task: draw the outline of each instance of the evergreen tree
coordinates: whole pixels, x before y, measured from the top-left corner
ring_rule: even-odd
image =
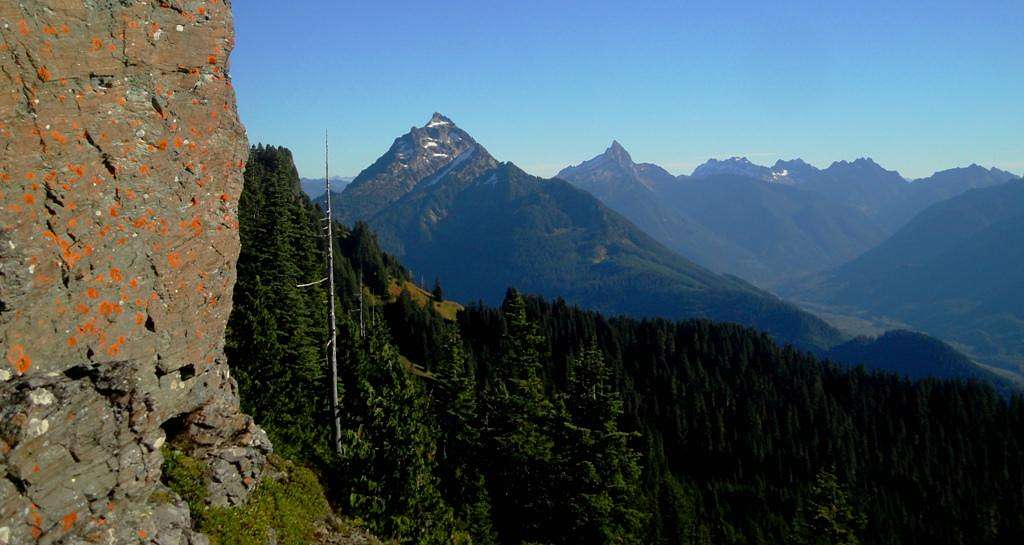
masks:
[[[457,511],[459,517],[477,545],[486,545],[496,543],[492,525],[490,503],[480,465],[487,462],[482,459],[480,425],[477,404],[476,380],[468,368],[461,338],[455,325],[450,323],[444,328],[440,356],[433,371],[434,379],[430,384],[430,407],[439,427],[438,450],[438,466],[442,491],[445,498]]]
[[[592,344],[571,361],[564,403],[567,413],[560,433],[561,473],[565,476],[563,510],[566,516],[564,543],[579,542],[598,544],[640,543],[647,520],[642,510],[643,499],[639,486],[640,472],[639,457],[629,444],[636,435],[619,431],[619,420],[623,414],[623,405],[613,383],[612,372],[598,348]]]
[[[339,346],[344,354],[341,377],[345,386],[342,400],[343,434],[341,461],[333,468],[334,475],[344,489],[349,490],[348,508],[369,522],[372,528],[381,535],[395,536],[403,543],[426,545],[451,543],[456,540],[454,515],[437,488],[435,431],[429,424],[425,399],[420,387],[402,365],[382,323],[369,325],[365,338],[360,338],[357,325],[351,320],[345,320],[345,344]]]
[[[325,454],[321,424],[328,410],[323,348],[326,341],[326,291],[323,286],[297,287],[323,276],[323,255],[315,211],[298,188],[298,175],[286,149],[260,146],[252,149],[239,206],[241,250],[238,262],[233,312],[229,319],[226,347],[229,362],[240,386],[243,408],[264,425],[281,452],[289,456],[309,460],[321,459]]]
[[[802,506],[797,519],[797,535],[795,541],[802,545],[860,545],[857,534],[865,524],[864,518],[854,507],[845,488],[840,484],[834,470],[822,470],[818,472],[807,499]]]
[[[343,243],[343,252],[347,255],[352,256],[353,268],[362,274],[362,281],[372,292],[384,294],[388,293],[392,277],[398,278],[398,267],[394,266],[379,248],[376,237],[365,222],[357,222],[352,231],[345,239]]]
[[[501,356],[495,367],[497,378],[487,395],[485,444],[487,457],[491,462],[489,485],[498,535],[503,543],[516,543],[538,540],[553,533],[552,527],[562,522],[553,517],[560,490],[556,490],[556,476],[553,428],[557,421],[554,405],[547,395],[541,373],[545,342],[536,325],[528,321],[523,298],[513,290],[508,291],[503,308],[507,324],[501,342]]]
[[[433,289],[431,293],[435,301],[440,302],[444,301],[444,293],[439,278],[436,277]]]

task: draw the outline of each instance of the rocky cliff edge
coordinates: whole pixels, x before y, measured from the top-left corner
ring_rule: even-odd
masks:
[[[209,464],[208,489],[213,504],[238,504],[257,483],[270,446],[263,432],[238,410],[237,392],[223,354],[224,331],[230,309],[239,245],[236,216],[247,146],[228,73],[228,58],[233,46],[231,6],[228,0],[1,0],[0,5],[0,253],[0,544],[47,543],[152,543],[178,545],[205,543],[205,538],[190,531],[189,509],[160,483],[163,444],[173,442]]]

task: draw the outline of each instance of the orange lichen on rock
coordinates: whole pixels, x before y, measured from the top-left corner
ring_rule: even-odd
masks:
[[[74,525],[78,518],[77,512],[71,512],[63,517],[61,523],[63,531],[69,531]]]
[[[6,358],[11,367],[15,369],[20,374],[26,373],[31,367],[32,361],[25,351],[24,346],[20,344],[14,344],[8,350]]]
[[[167,255],[167,261],[171,268],[176,269],[180,268],[182,265],[182,260],[180,254],[177,252],[172,252]]]

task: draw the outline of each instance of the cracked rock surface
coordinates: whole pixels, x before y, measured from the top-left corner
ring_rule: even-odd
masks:
[[[162,545],[201,545],[206,539],[190,530],[188,507],[160,485],[161,447],[169,439],[186,445],[212,468],[208,484],[212,502],[226,506],[242,501],[259,480],[270,445],[262,431],[238,409],[237,390],[223,355],[224,331],[230,309],[238,249],[237,205],[247,147],[228,73],[228,56],[234,45],[230,0],[0,0],[0,475],[0,545],[31,543],[158,543]]]

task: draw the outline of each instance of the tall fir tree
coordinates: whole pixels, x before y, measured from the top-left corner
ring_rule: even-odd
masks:
[[[553,487],[556,481],[555,448],[552,431],[558,420],[555,406],[546,394],[542,371],[545,342],[537,326],[528,320],[523,297],[513,290],[508,290],[503,307],[507,325],[502,337],[500,359],[495,365],[496,378],[487,395],[485,452],[492,465],[489,485],[497,530],[502,543],[517,543],[538,541],[551,534],[553,526],[562,523],[554,518],[559,491]]]
[[[240,386],[243,408],[263,424],[282,453],[299,459],[322,460],[326,455],[321,423],[327,411],[327,387],[323,361],[327,293],[323,286],[297,287],[323,276],[322,238],[318,234],[318,216],[297,186],[298,175],[289,152],[282,148],[258,146],[252,149],[239,204],[241,251],[237,265],[238,277],[234,293],[234,311],[229,319],[226,347],[229,362]]]
[[[494,545],[496,538],[491,520],[492,514],[482,466],[488,464],[482,453],[480,422],[477,403],[477,384],[472,371],[468,368],[462,341],[456,325],[448,323],[443,330],[439,357],[433,369],[433,380],[429,382],[430,408],[439,428],[438,443],[438,467],[443,495],[456,510],[460,520],[476,545]]]
[[[453,513],[440,494],[437,481],[435,430],[431,425],[422,388],[406,370],[389,338],[383,322],[369,322],[365,336],[360,336],[358,324],[350,319],[344,321],[345,333],[339,346],[342,355],[341,376],[344,386],[341,409],[343,432],[341,460],[333,469],[335,478],[348,493],[348,508],[371,523],[371,527],[382,535],[395,536],[403,544],[432,545],[448,544],[459,539]]]
[[[562,512],[566,515],[564,542],[576,541],[595,544],[640,544],[647,522],[641,490],[639,456],[630,443],[637,435],[620,431],[619,420],[623,415],[623,404],[614,386],[612,373],[597,345],[591,344],[570,362],[567,391],[563,397],[566,414],[559,435],[560,462],[566,481],[562,486],[565,493]]]
[[[444,300],[444,292],[440,282],[439,278],[435,277],[434,286],[431,293],[435,301],[440,302]]]

